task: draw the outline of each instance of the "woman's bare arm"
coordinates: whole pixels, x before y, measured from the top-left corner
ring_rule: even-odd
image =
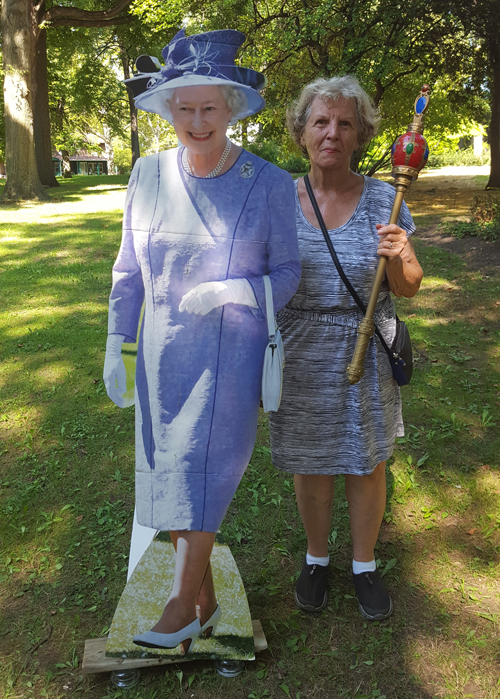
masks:
[[[418,261],[412,244],[405,231],[394,224],[385,226],[376,225],[380,239],[377,254],[387,256],[386,272],[390,290],[396,297],[413,297],[419,289],[424,274]]]

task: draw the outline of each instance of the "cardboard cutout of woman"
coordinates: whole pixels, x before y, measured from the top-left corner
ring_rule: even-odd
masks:
[[[275,310],[282,308],[298,287],[300,268],[294,216],[294,189],[290,175],[230,142],[225,135],[228,125],[263,108],[265,102],[259,93],[266,81],[258,72],[234,66],[234,58],[245,37],[240,32],[225,30],[186,37],[182,30],[163,51],[165,66],[144,55],[137,62],[142,73],[126,82],[135,91],[137,107],[161,115],[172,123],[183,146],[137,160],[130,179],[125,206],[122,244],[114,267],[109,309],[109,331],[104,376],[109,397],[121,406],[125,372],[120,354],[122,341],[135,342],[143,303],[145,307],[139,338],[136,375],[136,504],[138,525],[170,531],[177,552],[175,584],[162,616],[153,629],[137,636],[133,641],[142,646],[172,648],[181,643],[187,653],[200,633],[214,629],[220,614],[213,588],[209,561],[214,538],[251,456],[256,435],[264,351],[268,340],[263,274],[271,278]]]

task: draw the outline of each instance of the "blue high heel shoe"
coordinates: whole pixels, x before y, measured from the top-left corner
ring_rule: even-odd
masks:
[[[156,648],[171,649],[176,647],[180,644],[183,644],[183,649],[185,654],[189,653],[192,649],[202,630],[199,619],[198,618],[177,632],[166,634],[155,632],[150,630],[142,634],[136,635],[133,639],[133,643],[140,646],[151,648]],[[189,642],[187,646],[184,645],[188,640]]]
[[[218,603],[213,615],[208,619],[206,623],[201,626],[200,635],[205,639],[209,638],[214,635],[218,624],[221,617],[221,609]]]

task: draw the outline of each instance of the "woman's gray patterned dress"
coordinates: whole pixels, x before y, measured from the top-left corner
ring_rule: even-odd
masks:
[[[310,224],[304,216],[296,193],[296,213],[302,271],[300,285],[294,297],[277,316],[285,345],[285,365],[282,401],[278,412],[270,414],[271,442],[273,462],[282,471],[304,474],[346,474],[363,475],[371,473],[378,463],[390,457],[393,451],[395,438],[404,434],[399,387],[394,380],[387,355],[377,338],[370,341],[365,361],[363,378],[354,387],[349,384],[345,368],[351,362],[362,314],[338,275],[320,229]],[[376,253],[379,238],[374,224],[388,222],[395,193],[391,185],[365,176],[364,189],[357,207],[349,221],[341,227],[330,231],[331,239],[346,275],[364,303],[368,301],[379,257]],[[395,332],[395,311],[386,279],[380,292],[374,320],[390,346]],[[410,236],[415,227],[407,206],[403,203],[398,223]]]

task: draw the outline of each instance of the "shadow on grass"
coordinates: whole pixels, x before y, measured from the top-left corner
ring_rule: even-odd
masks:
[[[403,389],[407,435],[395,453],[388,475],[389,505],[377,552],[395,603],[395,615],[385,623],[368,624],[359,616],[350,577],[351,552],[347,506],[339,477],[331,536],[332,569],[329,607],[319,616],[306,615],[294,609],[293,587],[305,550],[305,539],[293,495],[293,479],[271,467],[266,417],[261,416],[259,442],[223,526],[245,582],[253,617],[262,621],[271,648],[231,686],[232,697],[287,695],[300,697],[430,699],[437,696],[458,697],[493,689],[498,641],[496,581],[499,556],[498,496],[498,433],[488,423],[498,423],[496,350],[498,345],[497,279],[487,282],[450,253],[421,245],[418,249],[427,277],[422,293],[398,304],[409,324],[419,360],[411,386]],[[47,683],[49,697],[81,688],[90,699],[104,699],[108,677],[82,681],[73,657],[81,655],[85,638],[104,635],[124,584],[133,505],[133,410],[119,411],[107,400],[101,380],[111,266],[120,242],[119,215],[97,214],[49,224],[29,225],[1,261],[4,301],[0,343],[2,392],[1,557],[0,645],[5,669],[11,664],[17,694],[30,693],[27,683]],[[149,699],[156,695],[186,696],[186,677],[195,674],[193,687],[206,699],[228,693],[227,680],[204,672],[207,664],[183,665],[184,681],[174,671],[147,671],[142,689],[127,696]],[[469,687],[476,673],[485,679],[478,692]]]
[[[69,179],[58,177],[59,187],[55,188],[46,188],[46,191],[51,201],[55,203],[65,201],[80,201],[90,194],[96,193],[101,194],[114,192],[118,189],[126,189],[129,177],[125,175],[91,176],[76,175]],[[31,201],[26,202],[12,203],[0,203],[0,210],[5,209],[10,211],[21,210],[27,207],[31,208],[39,203]],[[0,197],[1,197],[6,180],[0,179]],[[42,202],[40,205],[46,204],[48,202]]]

